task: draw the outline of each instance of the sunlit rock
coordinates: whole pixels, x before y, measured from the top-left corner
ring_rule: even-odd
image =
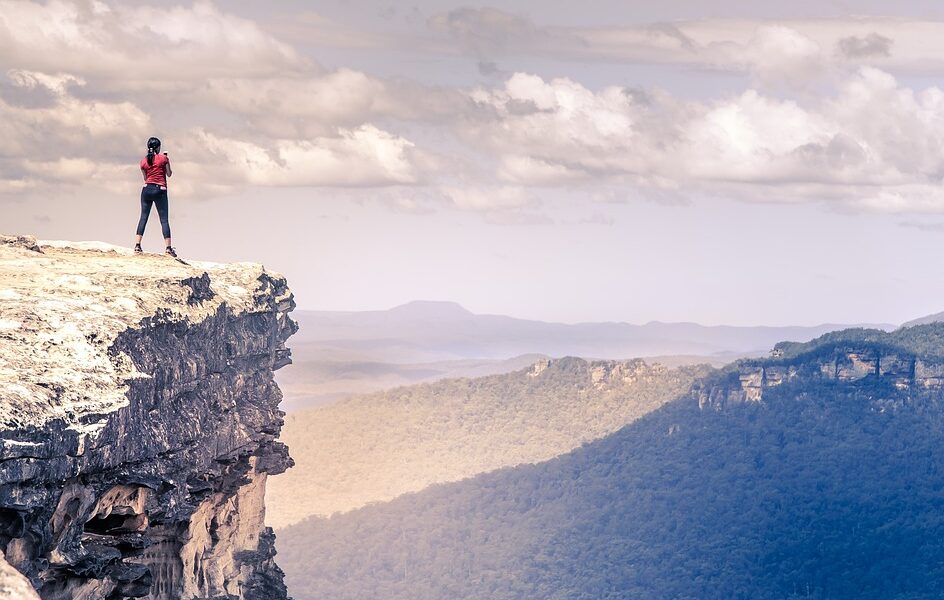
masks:
[[[44,600],[134,597],[169,599],[241,598],[275,600],[286,597],[281,572],[275,564],[272,532],[263,526],[265,478],[292,466],[286,447],[277,440],[284,414],[277,408],[281,397],[272,372],[291,361],[284,342],[297,328],[288,315],[295,303],[283,277],[253,263],[218,264],[176,260],[162,255],[134,255],[130,250],[99,243],[41,242],[25,237],[0,236],[0,547],[11,565],[27,576]],[[0,568],[0,600],[5,576]]]

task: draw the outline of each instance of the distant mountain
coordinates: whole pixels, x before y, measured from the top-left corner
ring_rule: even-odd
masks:
[[[288,445],[296,464],[289,472],[269,480],[267,488],[267,523],[279,527],[316,515],[324,516],[382,501],[438,483],[454,481],[499,468],[546,460],[613,432],[689,388],[693,381],[711,370],[706,366],[671,369],[638,361],[587,361],[577,358],[538,361],[533,366],[510,373],[476,378],[451,379],[404,387],[350,399],[323,407],[288,414],[280,438]]]
[[[766,355],[772,345],[785,338],[803,342],[842,325],[827,325],[812,327],[707,327],[692,323],[650,323],[642,326],[623,323],[588,323],[573,325],[524,320],[494,315],[476,315],[454,302],[414,301],[389,310],[356,312],[298,311],[292,314],[302,327],[292,340],[293,365],[278,372],[277,380],[285,396],[282,408],[289,412],[391,387],[454,377],[470,377],[514,371],[542,356],[579,356],[604,359],[647,358],[671,366],[706,363],[719,366],[740,357]]]
[[[830,324],[807,326],[765,327],[705,326],[692,323],[667,323],[653,322],[642,325],[608,322],[571,324],[549,323],[497,315],[477,315],[452,302],[416,301],[384,311],[345,312],[325,311],[297,311],[292,315],[302,327],[293,340],[293,353],[308,360],[368,361],[408,363],[463,359],[503,359],[526,354],[541,354],[549,356],[580,356],[589,358],[620,359],[660,355],[691,355],[708,356],[718,353],[766,352],[775,343],[782,340],[807,341],[824,333],[850,326]],[[879,324],[870,327],[893,329],[895,325]]]
[[[925,316],[903,323],[900,327],[910,327],[938,322],[944,322],[944,312],[934,314]]]
[[[441,321],[445,322],[474,319],[475,315],[457,303],[446,301],[427,301],[417,300],[393,308],[386,312],[389,316],[407,321],[411,320],[425,323]]]
[[[782,347],[780,358],[745,361],[703,377],[686,393],[613,434],[547,462],[506,469],[413,494],[328,519],[312,518],[278,533],[279,557],[292,595],[298,600],[319,598],[348,599],[544,598],[557,599],[638,598],[932,599],[944,597],[944,521],[941,517],[944,475],[944,323],[888,334],[860,330],[832,335],[803,346]]]

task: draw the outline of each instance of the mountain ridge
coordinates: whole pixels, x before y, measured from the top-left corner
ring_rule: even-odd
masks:
[[[695,323],[667,323],[655,321],[640,325],[623,322],[589,322],[569,324],[523,319],[501,315],[476,314],[453,302],[416,301],[382,311],[295,311],[302,328],[295,346],[300,356],[308,352],[330,353],[333,349],[339,353],[390,362],[418,362],[470,358],[504,359],[523,354],[541,354],[558,357],[570,355],[614,359],[662,355],[705,355],[728,352],[741,353],[767,351],[777,342],[790,339],[803,342],[846,325],[826,324],[814,326],[756,326],[702,325]],[[878,324],[878,328],[895,328],[893,324]]]
[[[687,390],[695,379],[709,372],[708,366],[682,366],[672,369],[640,360],[620,361],[590,361],[575,357],[538,360],[527,367],[509,373],[473,378],[457,378],[394,388],[287,415],[281,436],[291,448],[297,464],[290,472],[269,481],[267,523],[279,528],[312,514],[328,515],[379,502],[438,483],[455,480],[515,464],[544,460],[614,431],[663,403],[666,398]],[[309,499],[304,506],[296,502],[299,495]]]
[[[797,368],[796,375],[766,389],[762,395],[722,404],[701,402],[697,385],[616,432],[546,462],[503,469],[460,482],[445,484],[327,519],[312,518],[280,532],[280,547],[290,587],[298,600],[327,596],[340,600],[369,597],[435,600],[456,597],[505,599],[531,597],[588,600],[598,598],[847,598],[931,600],[944,594],[944,524],[939,517],[944,470],[939,441],[944,435],[944,385],[895,385],[900,374],[881,370],[882,356],[908,354],[944,334],[943,324],[899,335],[894,341],[865,340],[855,331],[846,339],[821,340],[795,355],[741,362],[699,381],[702,385],[732,382],[741,390],[740,368]],[[875,358],[854,362],[847,352],[861,357],[870,352]],[[297,561],[302,547],[306,561]]]

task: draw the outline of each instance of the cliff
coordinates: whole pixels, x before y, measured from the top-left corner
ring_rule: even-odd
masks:
[[[697,383],[692,389],[700,408],[710,407],[720,409],[728,405],[761,401],[769,389],[786,383],[819,384],[834,382],[870,382],[879,388],[919,392],[944,388],[944,357],[917,352],[895,339],[903,337],[899,332],[879,336],[874,339],[855,339],[832,341],[821,344],[810,342],[809,349],[786,355],[779,345],[772,353],[772,358],[765,360],[742,360],[725,369],[720,375]],[[913,331],[922,335],[939,335],[940,325],[927,325]]]
[[[256,264],[187,263],[158,255],[135,256],[128,250],[97,243],[36,242],[33,238],[0,236],[0,546],[8,563],[27,576],[44,600],[144,598],[155,599],[286,599],[281,571],[274,561],[274,535],[263,523],[265,479],[293,465],[285,446],[277,440],[284,414],[277,408],[281,396],[272,371],[291,362],[284,341],[298,329],[288,315],[295,303],[284,279]]]

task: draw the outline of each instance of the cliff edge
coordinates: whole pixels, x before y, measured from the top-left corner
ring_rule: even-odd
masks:
[[[284,343],[298,328],[288,315],[295,305],[284,278],[256,264],[187,263],[160,255],[135,256],[129,250],[99,243],[39,242],[29,237],[0,236],[0,546],[8,563],[30,580],[42,599],[287,599],[281,571],[274,562],[273,532],[264,526],[265,479],[292,466],[286,447],[277,440],[284,414],[277,408],[281,397],[272,372],[291,361]]]

